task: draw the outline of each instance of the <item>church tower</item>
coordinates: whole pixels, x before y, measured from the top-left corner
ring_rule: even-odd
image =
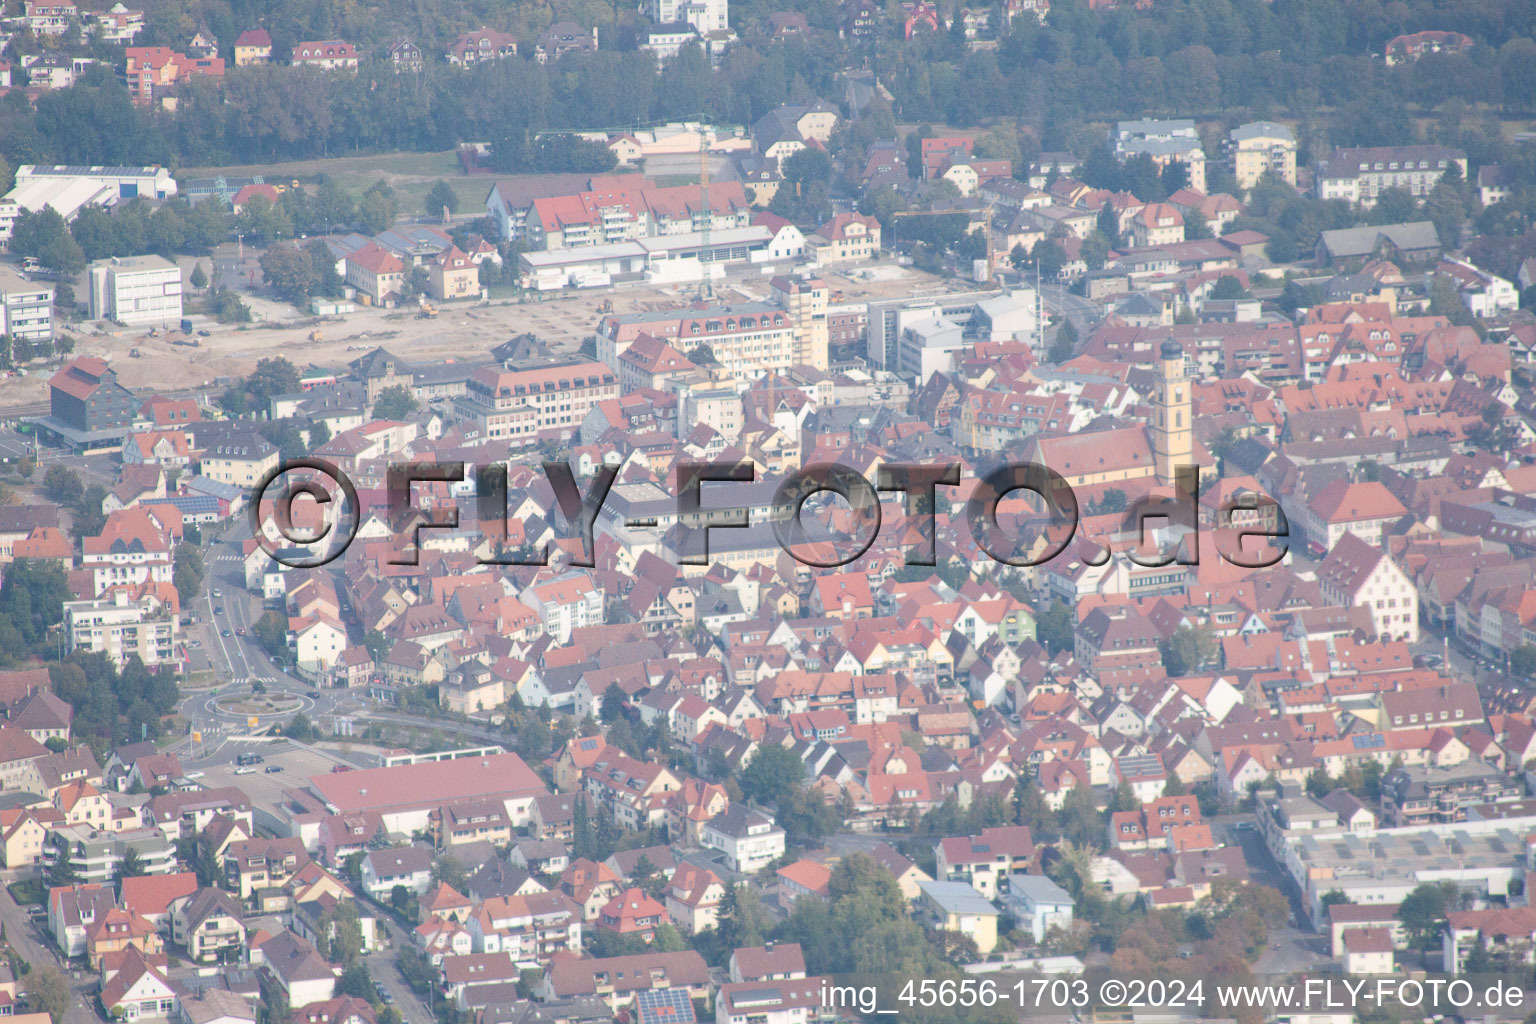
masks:
[[[1151,430],[1151,437],[1156,471],[1159,482],[1166,487],[1174,486],[1177,467],[1193,465],[1192,399],[1190,382],[1184,371],[1185,356],[1182,348],[1171,336],[1161,344],[1158,367],[1159,373]]]

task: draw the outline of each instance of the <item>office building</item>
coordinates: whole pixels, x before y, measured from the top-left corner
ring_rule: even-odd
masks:
[[[128,325],[158,325],[170,327],[178,324],[183,314],[183,285],[181,272],[177,265],[159,255],[113,258],[95,262],[89,267],[90,318],[112,320]]]

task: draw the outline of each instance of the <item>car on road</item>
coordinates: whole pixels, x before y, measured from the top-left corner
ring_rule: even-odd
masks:
[[[222,616],[225,612],[223,605],[219,605],[214,607],[213,611],[216,616]]]
[[[190,780],[197,780],[205,777],[205,773],[201,771],[191,771],[186,773],[185,777]]]
[[[244,627],[237,627],[235,631],[237,636],[245,636],[247,631]]]
[[[375,984],[376,991],[381,1001],[387,1005],[391,1004],[395,1001],[392,994],[381,981]]]
[[[243,775],[255,774],[258,770],[253,766],[246,765],[238,767],[234,770],[233,774],[238,776]]]
[[[309,690],[305,695],[311,699],[320,699],[320,692],[313,690]]]
[[[221,631],[221,636],[225,638],[229,638],[233,636],[232,631],[226,628]]]
[[[222,598],[222,589],[215,588],[212,592],[212,596],[215,598]]]
[[[283,765],[275,765],[270,765],[265,768],[265,773],[270,774],[281,773],[285,770]]]

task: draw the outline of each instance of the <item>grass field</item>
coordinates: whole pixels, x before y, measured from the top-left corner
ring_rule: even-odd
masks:
[[[183,169],[177,176],[184,179],[216,176],[249,177],[260,175],[270,182],[296,179],[305,184],[312,184],[321,175],[327,175],[356,197],[377,180],[385,178],[398,194],[401,216],[423,215],[424,198],[434,182],[440,179],[448,183],[458,197],[458,214],[482,213],[484,201],[494,178],[488,175],[461,175],[455,152],[451,150],[432,153],[405,152],[260,164]]]

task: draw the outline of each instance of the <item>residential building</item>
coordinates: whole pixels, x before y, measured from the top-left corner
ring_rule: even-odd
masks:
[[[1028,826],[1004,826],[984,830],[980,835],[942,839],[935,847],[936,877],[942,881],[963,881],[988,900],[996,899],[1000,893],[1000,883],[1004,878],[1027,871],[1033,862],[1035,849]]]
[[[478,298],[482,292],[479,277],[479,266],[455,246],[451,246],[430,262],[429,295],[439,300]]]
[[[1381,193],[1390,188],[1404,189],[1417,199],[1426,198],[1450,167],[1457,167],[1464,181],[1467,174],[1467,157],[1465,152],[1457,148],[1434,145],[1412,145],[1393,147],[1339,148],[1333,151],[1317,165],[1315,176],[1316,195],[1323,199],[1340,199],[1366,207],[1373,207]]]
[[[1426,764],[1405,765],[1389,772],[1382,780],[1382,807],[1384,819],[1393,827],[1462,822],[1466,820],[1468,808],[1479,805],[1517,801],[1524,796],[1523,786],[1498,768],[1479,760],[1446,765]]]
[[[175,646],[178,634],[179,604],[174,587],[168,584],[113,587],[103,598],[65,602],[63,606],[64,622],[70,649],[105,654],[120,670],[131,656],[135,656],[147,667],[178,663]]]
[[[952,881],[919,882],[922,906],[937,928],[968,937],[975,943],[978,952],[984,956],[997,946],[997,920],[1002,913],[967,883]]]
[[[1184,241],[1184,220],[1178,209],[1170,203],[1148,203],[1131,220],[1131,234],[1135,245],[1141,247],[1160,246]]]
[[[1297,146],[1294,134],[1289,127],[1270,121],[1257,121],[1241,125],[1229,132],[1226,143],[1229,168],[1243,190],[1252,189],[1267,173],[1294,187],[1296,183],[1296,160]]]
[[[483,27],[474,31],[461,34],[450,44],[445,56],[450,64],[465,66],[504,58],[516,55],[519,41],[516,36],[493,29]]]
[[[1015,874],[1010,876],[1004,907],[1020,929],[1029,933],[1036,944],[1042,943],[1051,928],[1067,929],[1073,921],[1074,900],[1068,892],[1044,875]]]
[[[421,49],[408,39],[397,39],[386,48],[385,58],[396,73],[419,72],[424,69],[425,63]]]
[[[835,1017],[835,1009],[823,1006],[822,986],[826,981],[819,977],[791,979],[722,984],[716,998],[714,1024],[808,1024]]]
[[[109,8],[91,15],[92,31],[101,40],[111,43],[130,43],[144,28],[144,12],[129,8],[121,3],[115,3]]]
[[[1413,582],[1383,548],[1374,546],[1352,531],[1343,535],[1333,546],[1317,570],[1317,579],[1324,599],[1333,605],[1346,608],[1363,607],[1368,609],[1378,638],[1416,643],[1419,639],[1418,592]]]
[[[731,870],[743,873],[753,873],[782,856],[785,850],[786,833],[764,814],[741,805],[734,805],[729,810],[705,823],[700,832],[700,843],[705,847],[722,851]]]
[[[431,885],[434,850],[429,846],[410,846],[369,851],[365,854],[361,871],[363,888],[376,900],[387,901],[396,886],[402,886],[416,896],[424,894]]]
[[[573,434],[596,404],[620,396],[620,387],[616,372],[599,362],[571,361],[522,370],[504,370],[494,367],[481,367],[469,377],[465,396],[454,403],[456,418],[476,425],[487,440],[532,444],[541,436],[560,437]]]
[[[242,31],[236,38],[234,44],[234,54],[235,66],[240,67],[270,63],[272,59],[272,39],[266,29],[256,28]]]
[[[175,900],[171,907],[171,940],[183,948],[191,961],[202,964],[224,962],[244,952],[245,942],[242,911],[234,897],[218,888],[204,886],[192,894]]]
[[[217,482],[250,489],[278,465],[279,450],[255,431],[242,434],[226,434],[204,450],[199,461],[199,470],[201,475]]]
[[[344,280],[362,294],[370,304],[389,308],[398,304],[404,283],[406,269],[403,261],[392,252],[376,242],[372,241],[345,257]]]
[[[1206,192],[1206,159],[1195,121],[1186,119],[1119,121],[1111,137],[1116,157],[1122,161],[1132,156],[1147,155],[1160,170],[1173,163],[1183,164],[1187,171],[1189,186],[1201,192]]]
[[[693,27],[700,35],[729,29],[729,0],[647,0],[647,13],[653,22],[659,25],[685,23]]]
[[[359,58],[354,45],[346,41],[334,40],[306,41],[296,43],[291,52],[290,63],[295,66],[316,67],[326,70],[355,70],[359,65]]]
[[[40,36],[55,36],[64,34],[80,14],[76,4],[67,0],[25,0],[22,9],[27,29]]]
[[[167,46],[153,47],[129,47],[126,51],[126,80],[131,96],[139,105],[148,105],[158,97],[166,101],[168,107],[173,102],[164,94],[176,85],[197,76],[222,78],[226,72],[223,59],[214,55],[194,56],[172,50]]]
[[[881,230],[879,222],[875,218],[856,213],[839,213],[806,238],[807,249],[821,266],[844,262],[869,259],[878,255],[881,247]]]
[[[661,902],[649,896],[640,888],[632,887],[622,891],[615,896],[600,910],[597,920],[598,927],[621,936],[635,936],[647,944],[654,942],[657,927],[670,923],[667,911]]]
[[[95,262],[88,267],[89,290],[89,315],[96,320],[106,319],[132,326],[143,325],[178,326],[183,314],[183,284],[180,267],[161,256],[148,255],[132,257],[116,257]]]

